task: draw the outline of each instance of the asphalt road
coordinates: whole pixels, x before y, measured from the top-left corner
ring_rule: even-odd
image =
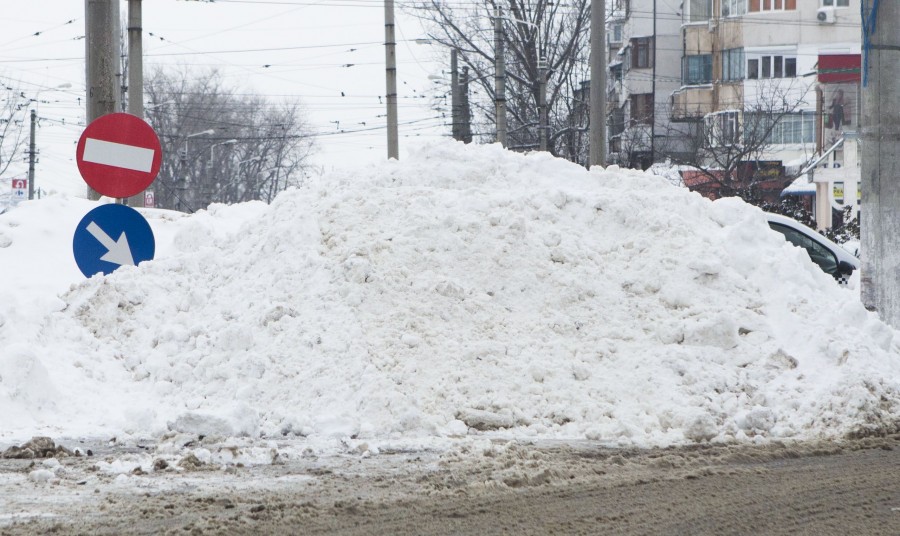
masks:
[[[586,443],[548,444],[497,442],[442,451],[359,453],[359,449],[327,457],[308,455],[280,457],[272,464],[249,466],[202,463],[189,457],[165,467],[116,475],[98,469],[102,459],[115,462],[135,449],[98,447],[93,456],[64,457],[52,472],[39,469],[54,465],[40,460],[0,460],[0,534],[209,534],[468,535],[723,534],[900,535],[900,436],[842,442],[751,447],[715,446],[653,450],[613,450]]]

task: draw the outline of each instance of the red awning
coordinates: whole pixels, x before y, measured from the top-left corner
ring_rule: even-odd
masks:
[[[820,83],[846,83],[859,82],[861,79],[860,73],[861,61],[861,54],[830,54],[828,55],[819,55],[818,62],[818,79]]]

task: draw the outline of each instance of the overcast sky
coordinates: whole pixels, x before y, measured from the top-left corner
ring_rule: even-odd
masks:
[[[305,106],[321,152],[316,162],[326,167],[386,158],[385,106],[384,11],[381,0],[217,0],[213,3],[182,0],[148,0],[143,2],[144,64],[146,73],[161,64],[181,64],[203,71],[216,67],[223,75],[225,82],[240,92],[266,95],[275,101],[298,97]],[[14,10],[6,9],[0,21],[0,80],[39,99],[37,145],[40,153],[35,182],[38,187],[81,193],[84,188],[74,163],[74,145],[84,126],[84,2],[80,0],[39,0],[17,3]],[[420,140],[450,134],[439,112],[431,109],[431,99],[418,97],[435,83],[428,76],[439,74],[443,66],[436,62],[435,49],[414,42],[425,34],[419,20],[396,9],[396,14],[400,140],[401,153]],[[127,15],[127,0],[121,0],[121,18]]]

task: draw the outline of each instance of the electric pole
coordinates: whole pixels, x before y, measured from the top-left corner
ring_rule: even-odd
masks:
[[[394,5],[393,0],[385,0],[385,37],[386,69],[386,96],[387,118],[387,146],[388,158],[399,159],[397,103],[397,82],[395,29],[394,16]]]
[[[588,167],[605,165],[606,156],[606,73],[607,63],[605,25],[605,0],[591,0],[590,69],[591,73],[589,119],[590,126],[589,139],[589,158]]]
[[[496,141],[500,143],[503,147],[507,147],[507,123],[506,112],[505,79],[504,39],[501,15],[503,14],[499,8],[494,11],[495,73],[495,100],[496,134]]]
[[[85,0],[85,46],[86,68],[86,118],[88,124],[101,116],[119,111],[120,89],[117,78],[118,73],[119,23],[119,0]],[[88,199],[97,200],[101,197],[99,193],[88,187]]]
[[[143,107],[143,76],[142,53],[142,0],[128,0],[128,98],[128,113],[143,119],[144,112]],[[144,193],[140,192],[128,199],[128,206],[144,206]]]
[[[460,93],[458,67],[457,48],[451,49],[451,117],[452,123],[451,132],[454,140],[461,140],[461,116]]]
[[[547,77],[548,67],[546,57],[540,57],[538,61],[539,83],[539,100],[538,104],[539,110],[539,151],[547,151],[548,147],[548,115],[546,99],[547,87]],[[540,50],[537,52],[540,54]]]
[[[877,312],[883,320],[895,328],[900,328],[900,252],[900,183],[896,180],[900,173],[900,92],[900,81],[897,76],[900,65],[900,40],[895,29],[900,21],[900,3],[862,0],[862,112],[860,132],[862,197],[861,202],[861,299],[866,308]]]
[[[653,8],[652,51],[650,51],[652,64],[652,70],[651,107],[651,127],[650,138],[651,166],[656,160],[656,149],[655,145],[656,129],[656,116],[657,104],[656,81],[657,76],[656,67],[656,52],[657,30],[657,0],[653,0]]]
[[[36,156],[36,142],[35,138],[36,134],[36,112],[33,108],[30,112],[30,134],[29,157],[28,180],[28,200],[34,199],[35,162]]]
[[[460,104],[462,117],[461,140],[465,143],[471,143],[472,139],[471,126],[471,113],[469,101],[469,67],[463,67],[460,83],[461,87],[460,92]]]

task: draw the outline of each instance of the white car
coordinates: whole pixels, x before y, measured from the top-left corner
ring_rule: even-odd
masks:
[[[841,284],[847,284],[851,274],[860,267],[860,260],[848,251],[807,226],[795,220],[785,216],[771,213],[765,213],[770,227],[784,235],[787,240],[796,246],[804,248],[813,262],[817,264],[822,270],[832,276]]]

